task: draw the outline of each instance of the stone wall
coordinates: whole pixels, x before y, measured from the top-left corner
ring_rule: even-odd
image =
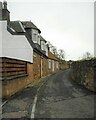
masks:
[[[34,79],[38,79],[43,76],[45,76],[52,73],[57,72],[59,69],[59,62],[57,60],[47,59],[49,58],[44,57],[39,55],[38,53],[34,52],[33,59],[33,73]],[[49,60],[51,60],[51,67],[49,70],[48,64]],[[52,61],[54,61],[54,71],[52,71]],[[58,68],[56,67],[57,61],[58,63]]]
[[[48,75],[48,60],[46,58],[42,58],[42,76],[44,76]]]
[[[48,70],[48,74],[54,73],[60,70],[59,67],[59,62],[56,60],[48,59],[48,63],[47,62]],[[52,66],[53,62],[54,60],[54,72],[53,69],[53,64]],[[50,60],[50,67],[49,69],[49,64],[48,66],[49,62]],[[58,68],[57,66],[58,63]]]
[[[41,56],[35,52],[33,52],[33,73],[34,79],[37,79],[41,77]]]
[[[60,65],[59,66],[60,70],[64,70],[69,68],[69,63],[64,61],[60,61]]]
[[[72,79],[73,80],[77,82],[77,83],[82,85],[89,89],[89,90],[94,91],[96,92],[96,59],[92,59],[90,60],[86,60],[73,62],[71,65],[71,68],[70,75]]]

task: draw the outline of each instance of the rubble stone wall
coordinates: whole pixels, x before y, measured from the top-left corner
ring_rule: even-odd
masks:
[[[89,89],[89,90],[94,91],[96,92],[96,59],[93,59],[89,60],[85,60],[73,62],[71,65],[71,70],[70,75],[72,79],[73,80],[79,84],[83,85],[84,86]]]

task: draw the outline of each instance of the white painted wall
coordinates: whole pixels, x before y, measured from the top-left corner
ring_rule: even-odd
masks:
[[[0,21],[0,49],[2,49],[2,54],[0,51],[0,57],[6,57],[22,60],[27,61],[33,63],[33,49],[30,45],[26,37],[24,36],[26,35],[13,35],[7,31],[7,21]],[[1,33],[2,31],[2,35]],[[2,44],[2,48],[1,46]]]
[[[2,22],[0,25],[0,56],[2,56],[2,29],[1,31],[2,27]]]

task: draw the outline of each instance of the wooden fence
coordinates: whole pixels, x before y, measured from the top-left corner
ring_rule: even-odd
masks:
[[[2,80],[7,79],[11,79],[26,75],[27,75],[27,62],[19,60],[8,58],[0,58],[0,77]]]

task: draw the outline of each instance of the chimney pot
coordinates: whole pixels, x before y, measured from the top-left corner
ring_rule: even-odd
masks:
[[[3,2],[4,8],[5,9],[7,9],[7,1],[5,1]]]

